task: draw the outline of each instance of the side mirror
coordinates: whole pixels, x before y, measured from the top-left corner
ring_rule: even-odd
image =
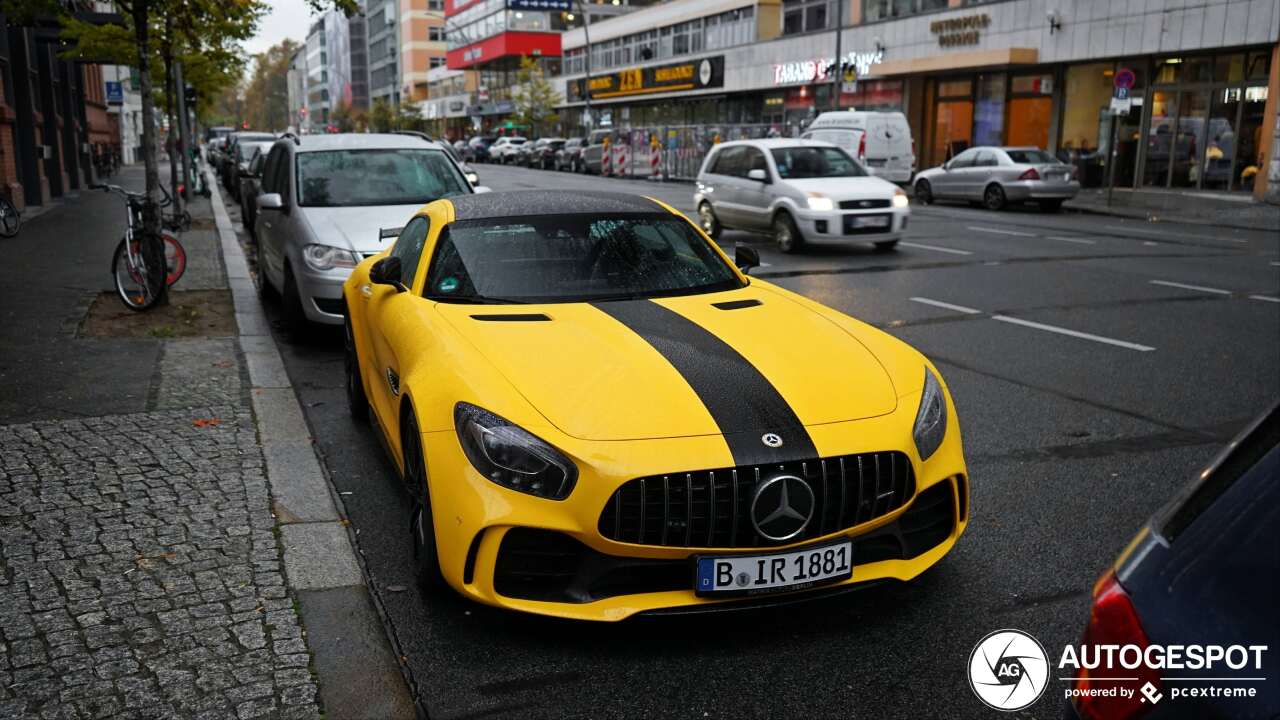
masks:
[[[388,256],[378,261],[370,268],[369,275],[370,281],[375,284],[386,285],[391,285],[397,288],[397,291],[402,292],[407,289],[402,282],[402,269],[400,257]]]
[[[750,269],[760,266],[760,258],[757,250],[751,247],[736,244],[735,249],[734,264],[745,274],[749,274]]]
[[[945,171],[949,171],[951,167],[951,161],[948,161],[943,163],[941,167]]]
[[[765,169],[752,169],[748,171],[747,177],[752,180],[765,183],[769,182],[767,172]]]
[[[278,193],[268,193],[262,194],[257,197],[258,210],[269,210],[280,211],[284,209],[283,197]]]

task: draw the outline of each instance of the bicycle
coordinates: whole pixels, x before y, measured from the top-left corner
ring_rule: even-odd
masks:
[[[0,195],[0,236],[7,238],[12,238],[18,234],[21,224],[21,214],[7,197]]]
[[[158,301],[164,289],[178,282],[185,270],[186,261],[185,250],[174,236],[163,231],[160,235],[164,256],[164,286],[159,285],[158,265],[145,245],[144,214],[148,200],[146,194],[130,192],[119,186],[99,183],[90,187],[119,195],[125,199],[127,208],[127,220],[125,234],[113,253],[112,272],[117,295],[129,310],[140,311],[148,309]]]
[[[162,210],[161,218],[163,227],[174,232],[181,233],[189,231],[192,223],[192,218],[189,212],[184,209],[181,213],[164,214]],[[173,198],[162,184],[160,188],[163,198],[160,204],[161,209],[174,204]],[[183,186],[179,185],[179,193],[183,192]]]

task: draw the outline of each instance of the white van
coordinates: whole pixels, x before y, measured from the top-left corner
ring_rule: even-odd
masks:
[[[821,113],[808,127],[801,137],[836,144],[861,161],[872,174],[897,183],[909,183],[916,167],[915,147],[910,128],[903,112],[834,111]]]

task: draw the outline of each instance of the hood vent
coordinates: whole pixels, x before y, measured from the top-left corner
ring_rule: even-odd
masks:
[[[538,313],[513,313],[511,314],[479,314],[471,315],[472,319],[481,321],[492,322],[532,322],[551,321],[550,317],[544,314]]]
[[[711,304],[715,307],[722,310],[733,310],[740,309],[762,305],[761,300],[752,298],[754,299],[749,299],[720,302]]]

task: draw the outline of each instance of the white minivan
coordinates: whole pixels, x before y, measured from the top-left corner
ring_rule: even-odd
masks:
[[[801,138],[830,142],[839,146],[861,161],[872,174],[897,183],[909,183],[916,167],[915,147],[910,127],[904,114],[899,112],[849,111],[822,112],[808,127]]]

